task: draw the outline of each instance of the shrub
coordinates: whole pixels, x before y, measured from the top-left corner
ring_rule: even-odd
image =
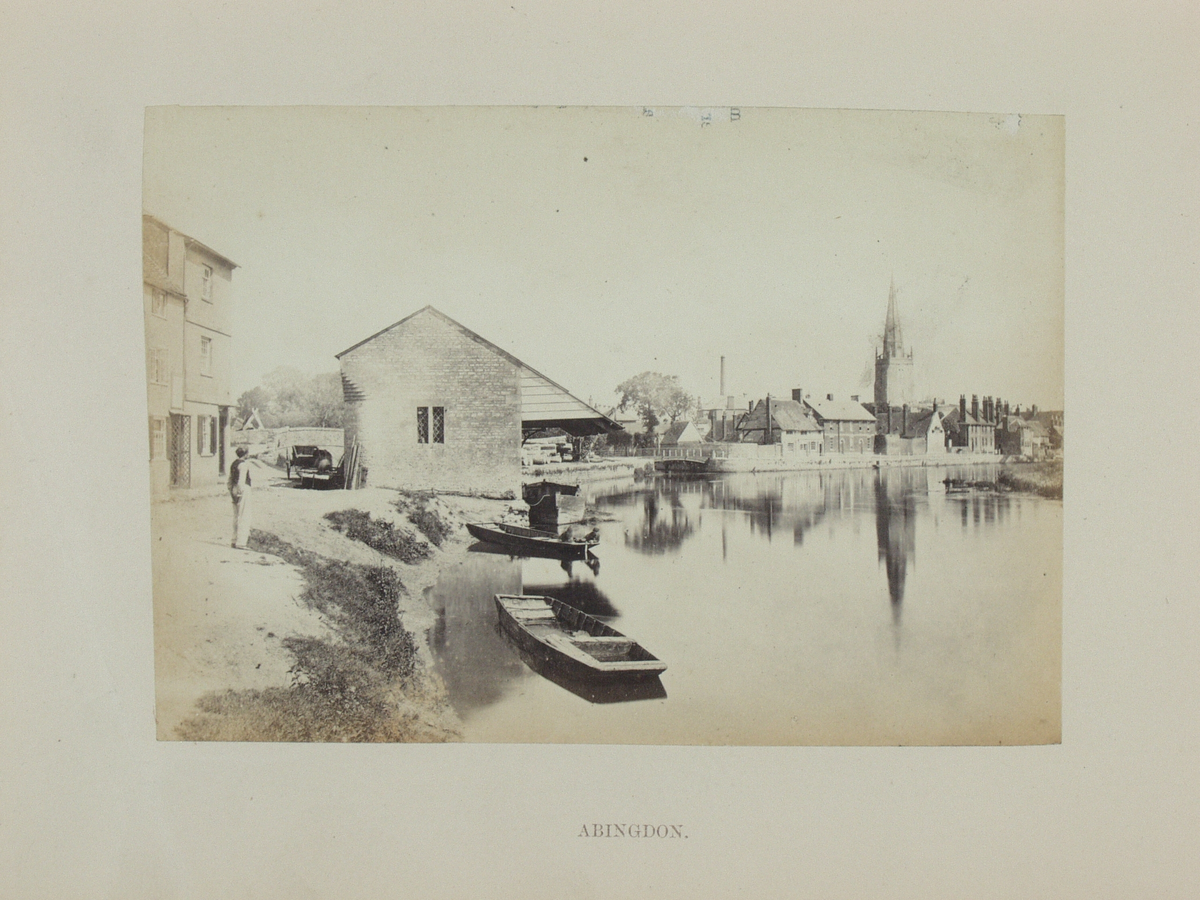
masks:
[[[251,533],[251,547],[277,556],[302,569],[306,585],[301,600],[327,617],[337,637],[333,640],[304,636],[285,637],[283,645],[293,657],[291,688],[218,692],[206,696],[198,704],[199,713],[181,725],[178,735],[187,740],[370,741],[425,739],[443,740],[454,735],[422,727],[398,711],[396,690],[402,684],[409,690],[418,671],[416,640],[400,620],[399,601],[405,587],[393,569],[331,560],[292,545],[271,534],[256,530]]]
[[[402,492],[396,503],[397,510],[402,513],[407,513],[407,518],[426,538],[433,545],[440,548],[446,539],[454,530],[453,525],[445,521],[436,510],[428,508],[433,496],[431,492]]]

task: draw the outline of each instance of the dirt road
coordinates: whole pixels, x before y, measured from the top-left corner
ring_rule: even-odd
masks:
[[[292,689],[294,657],[283,641],[303,636],[338,644],[337,625],[304,601],[305,581],[301,571],[271,553],[231,548],[232,508],[226,492],[214,491],[157,502],[152,511],[156,701],[158,739],[179,739],[181,726],[197,713],[198,703],[220,692],[257,692]],[[323,518],[327,512],[354,508],[412,529],[395,507],[397,492],[378,489],[354,491],[299,489],[274,470],[263,469],[254,489],[253,527],[312,554],[365,566],[385,566],[395,570],[405,588],[398,602],[402,624],[415,636],[420,689],[407,699],[406,717],[417,724],[421,740],[455,739],[458,724],[434,674],[426,635],[435,618],[423,599],[424,589],[435,582],[443,565],[463,551],[469,542],[460,522],[468,518],[489,518],[505,508],[502,502],[461,498],[440,498],[432,502],[455,530],[441,550],[432,550],[429,558],[414,565],[403,564],[339,533]]]

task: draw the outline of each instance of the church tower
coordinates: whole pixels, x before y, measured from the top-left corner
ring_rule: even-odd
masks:
[[[876,414],[894,407],[913,406],[915,399],[912,352],[904,349],[900,322],[896,305],[894,279],[890,286],[882,348],[876,353],[874,392]]]

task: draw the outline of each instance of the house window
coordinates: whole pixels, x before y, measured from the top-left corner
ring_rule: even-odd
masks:
[[[149,289],[151,314],[161,318],[167,318],[167,303],[165,291],[151,288]]]
[[[445,412],[444,407],[432,407],[432,443],[445,444],[444,428],[445,420]]]
[[[417,439],[418,443],[423,444],[429,443],[429,407],[417,407]]]
[[[168,362],[168,352],[164,349],[148,349],[147,368],[150,382],[154,384],[168,384],[169,369]]]
[[[197,451],[200,456],[212,456],[216,454],[217,448],[217,418],[213,416],[202,415],[197,417]]]
[[[200,374],[211,377],[212,373],[212,339],[207,337],[201,336],[200,341]]]
[[[156,460],[166,458],[166,420],[162,417],[150,417],[149,421],[150,449],[150,460]]]
[[[212,282],[213,270],[211,266],[203,265],[201,277],[201,293],[202,299],[211,301],[212,297]]]

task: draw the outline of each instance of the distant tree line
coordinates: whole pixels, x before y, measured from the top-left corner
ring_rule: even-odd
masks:
[[[264,427],[343,427],[343,398],[340,374],[336,372],[315,374],[309,374],[290,367],[280,367],[265,376],[260,385],[245,392],[238,399],[238,417],[244,420],[256,411]]]

